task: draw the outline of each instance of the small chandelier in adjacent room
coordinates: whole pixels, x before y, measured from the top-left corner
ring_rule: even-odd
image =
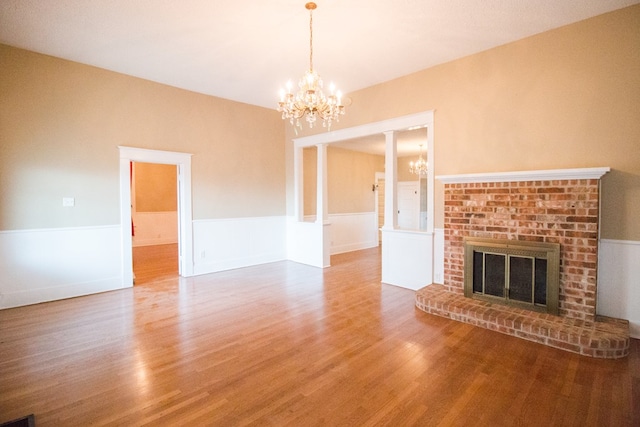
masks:
[[[410,165],[409,170],[412,173],[422,176],[427,174],[427,171],[428,163],[423,159],[422,154],[422,144],[420,144],[420,152],[418,160],[414,162],[412,161],[408,164]]]
[[[329,96],[323,93],[323,81],[313,68],[313,11],[318,6],[314,3],[310,2],[305,5],[310,14],[310,65],[308,70],[298,83],[299,89],[295,95],[292,91],[292,84],[288,81],[286,90],[281,90],[278,105],[278,111],[282,113],[282,118],[289,120],[292,125],[302,128],[301,120],[303,116],[311,129],[319,118],[324,127],[330,128],[333,121],[338,121],[340,115],[344,115],[344,105],[342,104],[341,93],[331,84]]]

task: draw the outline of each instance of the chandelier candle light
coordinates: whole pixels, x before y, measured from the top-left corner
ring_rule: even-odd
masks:
[[[410,166],[409,171],[412,173],[419,175],[426,175],[427,171],[428,163],[423,159],[422,154],[422,144],[419,145],[420,149],[419,159],[415,162],[411,161],[409,164]]]
[[[283,88],[280,92],[280,100],[278,104],[278,111],[281,112],[284,120],[288,119],[292,125],[302,128],[301,120],[303,116],[311,129],[319,117],[322,121],[322,125],[330,130],[332,122],[339,120],[339,116],[344,114],[344,105],[342,104],[341,93],[335,89],[333,82],[330,86],[330,95],[325,95],[323,91],[323,81],[313,68],[313,11],[318,6],[314,3],[310,2],[305,5],[310,14],[310,65],[308,70],[298,83],[299,89],[295,95],[292,91],[292,83],[288,81],[286,91]]]

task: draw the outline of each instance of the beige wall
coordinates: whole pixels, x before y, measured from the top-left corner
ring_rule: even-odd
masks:
[[[303,216],[316,215],[317,197],[316,193],[317,179],[317,148],[313,146],[303,148]],[[328,202],[329,207],[331,207],[330,199]]]
[[[162,212],[177,211],[177,168],[175,165],[155,164],[149,163],[133,162],[135,195],[136,212]]]
[[[327,151],[328,203],[328,210],[330,214],[341,213],[375,212],[375,194],[372,188],[375,182],[375,172],[384,172],[384,157],[335,147],[328,147]],[[304,215],[316,215],[316,173],[317,151],[316,147],[307,147],[303,151],[304,189]]]
[[[284,125],[276,111],[211,97],[11,47],[0,44],[0,230],[46,228],[119,224],[119,145],[152,149],[192,153],[193,219],[284,215],[285,211],[285,182]],[[76,207],[62,208],[62,197],[75,197]]]
[[[0,45],[0,230],[112,224],[119,223],[118,145],[193,153],[193,210],[195,219],[280,215],[285,214],[285,190],[287,196],[286,213],[293,213],[292,139],[322,131],[322,127],[295,135],[290,126],[282,122],[275,111],[198,94],[59,59]],[[352,104],[334,130],[428,110],[435,110],[435,150],[429,155],[437,174],[609,166],[613,169],[602,181],[602,238],[640,241],[640,119],[640,4],[515,42],[350,94]],[[436,226],[442,226],[441,186],[436,187]],[[62,208],[62,197],[76,197],[76,208]]]
[[[348,94],[353,100],[345,115],[333,128],[340,129],[427,110],[435,110],[434,153],[430,153],[430,163],[434,163],[436,175],[485,172],[609,166],[613,169],[602,181],[602,238],[640,240],[640,14],[640,5],[636,5],[441,65],[383,84]],[[442,227],[442,185],[436,188],[436,227]],[[288,194],[292,195],[291,174],[291,144],[288,144]],[[293,139],[293,131],[287,127],[287,139]],[[300,137],[312,133],[306,130]]]

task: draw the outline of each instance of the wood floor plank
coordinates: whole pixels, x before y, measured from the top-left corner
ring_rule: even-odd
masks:
[[[630,357],[618,360],[592,359],[431,315],[414,308],[415,292],[380,283],[380,253],[378,248],[333,256],[331,268],[319,269],[291,262],[280,262],[189,278],[177,277],[177,246],[135,248],[136,285],[132,288],[61,301],[0,311],[0,423],[34,412],[38,426],[95,425],[99,426],[176,425],[359,425],[427,426],[448,425],[527,425],[640,426],[640,345],[633,339]]]

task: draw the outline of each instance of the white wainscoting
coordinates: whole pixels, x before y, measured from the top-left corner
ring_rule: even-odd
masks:
[[[378,246],[378,239],[377,216],[376,212],[364,212],[362,213],[351,213],[329,214],[328,219],[330,226],[330,254],[332,255],[359,250],[366,249]],[[315,215],[306,215],[304,218],[304,223],[315,223]]]
[[[598,276],[597,293],[597,313],[601,315],[630,320],[630,335],[634,338],[640,338],[640,242],[602,239],[599,248]]]
[[[289,217],[287,223],[287,259],[296,262],[321,268],[330,266],[329,244],[325,243],[330,232],[331,224],[321,224],[310,221],[297,221],[294,217]]]
[[[133,214],[133,219],[135,234],[132,239],[132,244],[134,247],[143,246],[167,244],[178,242],[178,222],[177,211],[171,212],[137,212]]]
[[[122,288],[120,225],[105,226],[51,229],[7,231],[0,231],[0,305],[0,309],[20,306],[90,294]]]
[[[194,246],[194,274],[198,275],[271,262],[285,260],[287,253],[286,242],[287,230],[286,217],[259,217],[224,219],[193,220]]]
[[[364,213],[356,213],[334,214],[329,215],[331,243],[330,250],[331,255],[359,250],[365,249],[378,246],[378,240],[377,217],[375,212],[366,212]]]
[[[417,290],[433,282],[434,249],[434,233],[402,230],[386,230],[382,228],[382,282],[410,289]]]
[[[444,237],[444,228],[434,228],[434,276],[433,283],[444,284],[444,246],[445,242]]]

